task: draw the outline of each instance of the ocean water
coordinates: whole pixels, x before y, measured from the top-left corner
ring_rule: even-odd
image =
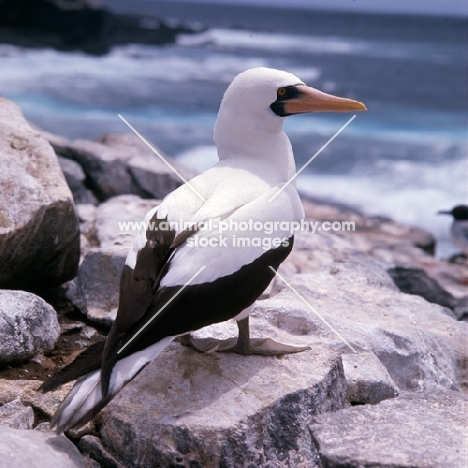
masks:
[[[327,92],[364,101],[369,111],[358,113],[354,120],[307,168],[298,179],[298,189],[311,196],[348,203],[368,213],[390,216],[402,222],[428,229],[439,239],[440,256],[454,252],[448,236],[450,219],[436,216],[435,211],[468,201],[467,128],[467,65],[466,20],[454,18],[336,14],[306,11],[140,1],[108,0],[113,9],[149,16],[159,14],[165,17],[188,22],[202,29],[196,34],[179,36],[175,44],[160,46],[127,44],[116,46],[104,57],[96,57],[77,52],[67,53],[47,49],[31,50],[0,43],[0,93],[18,103],[29,120],[47,130],[71,138],[94,138],[103,133],[129,131],[116,114],[122,114],[132,125],[164,151],[202,170],[217,160],[212,141],[212,131],[221,97],[234,76],[249,67],[266,66],[287,70],[297,75],[308,84]],[[307,162],[353,114],[324,114],[293,116],[286,119],[285,128],[292,142],[298,167]]]

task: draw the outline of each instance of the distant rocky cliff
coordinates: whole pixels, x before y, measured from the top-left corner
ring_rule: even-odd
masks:
[[[168,24],[160,18],[148,17],[143,18],[131,15],[115,14],[102,7],[97,3],[86,0],[1,0],[0,5],[0,32],[1,42],[34,48],[52,47],[61,50],[81,50],[88,53],[100,55],[108,52],[113,45],[130,43],[160,44],[174,42],[176,35],[180,32],[192,32],[191,28],[182,24]]]

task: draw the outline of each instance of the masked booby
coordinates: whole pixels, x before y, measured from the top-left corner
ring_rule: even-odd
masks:
[[[453,220],[450,230],[451,235],[453,243],[459,248],[460,248],[464,255],[468,256],[468,205],[458,205],[451,209],[453,210],[445,211],[439,211],[438,214],[444,214],[452,216]]]
[[[50,391],[71,380],[78,379],[51,419],[51,428],[59,432],[82,425],[95,415],[147,364],[154,359],[178,336],[196,348],[211,348],[242,353],[277,354],[300,351],[304,349],[265,340],[249,340],[248,315],[252,304],[268,286],[279,266],[289,254],[293,245],[293,233],[280,228],[281,223],[300,221],[303,217],[303,208],[293,183],[284,185],[296,172],[290,141],[282,129],[284,117],[299,113],[330,111],[343,112],[365,110],[365,106],[359,102],[326,94],[307,86],[297,77],[287,72],[264,68],[254,68],[239,74],[227,89],[222,100],[214,131],[219,160],[215,166],[168,195],[161,204],[147,214],[148,228],[136,236],[121,276],[119,305],[116,319],[105,342],[92,345],[42,387],[43,391]],[[235,318],[238,322],[239,338],[230,342],[197,342],[189,337],[189,333],[202,327]],[[255,228],[259,223],[270,223],[268,234]],[[193,229],[178,227],[181,221],[190,222]]]

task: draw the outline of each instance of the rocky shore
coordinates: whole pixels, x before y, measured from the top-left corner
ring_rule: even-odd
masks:
[[[287,343],[309,346],[311,350],[281,358],[219,354],[200,354],[176,342],[126,386],[94,422],[60,437],[48,431],[48,421],[70,386],[45,395],[37,391],[42,381],[71,360],[85,347],[103,338],[116,314],[119,276],[134,232],[120,229],[119,222],[143,220],[145,213],[182,182],[133,134],[105,135],[95,141],[73,141],[32,128],[14,103],[0,97],[0,371],[0,468],[10,466],[233,468],[391,467],[395,468],[464,467],[466,463],[466,429],[468,374],[466,282],[468,263],[453,263],[433,257],[435,241],[429,233],[382,218],[365,216],[352,208],[304,199],[307,220],[317,222],[354,221],[355,231],[298,231],[293,251],[264,295],[256,302],[250,325],[254,335],[275,337]],[[235,336],[236,325],[229,322],[198,331],[199,336]],[[181,174],[190,179],[194,172],[169,159]]]

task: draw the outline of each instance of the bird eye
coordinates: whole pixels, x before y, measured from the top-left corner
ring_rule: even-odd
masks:
[[[283,97],[287,94],[287,89],[285,87],[282,87],[278,88],[277,92],[278,96]]]

